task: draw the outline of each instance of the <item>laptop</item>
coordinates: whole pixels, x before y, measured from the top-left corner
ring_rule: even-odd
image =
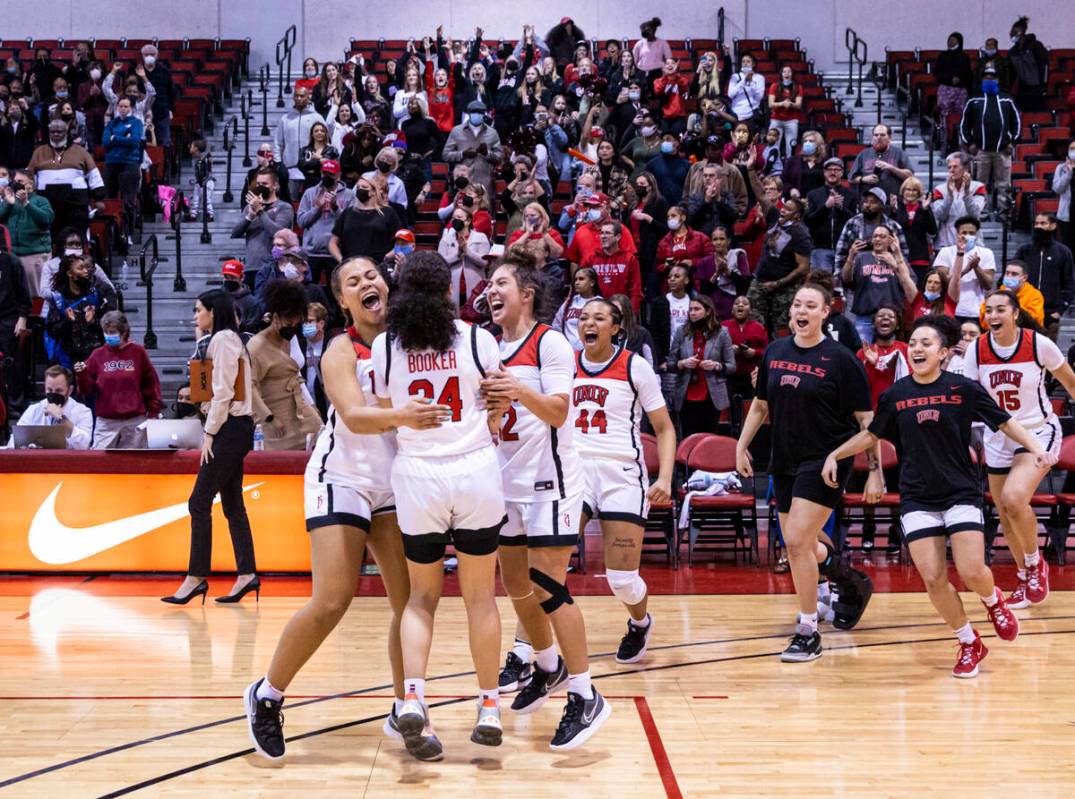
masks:
[[[63,425],[16,425],[13,429],[14,444],[15,448],[67,449],[67,436]]]
[[[197,450],[201,448],[203,440],[203,428],[201,422],[197,419],[149,419],[141,425],[145,428],[147,440],[147,448],[151,450]]]

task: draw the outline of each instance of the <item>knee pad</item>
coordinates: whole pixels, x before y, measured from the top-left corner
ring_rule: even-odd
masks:
[[[566,584],[562,584],[543,572],[531,567],[529,571],[530,578],[533,583],[548,593],[550,597],[540,603],[542,609],[548,616],[565,604],[575,604],[567,588]]]
[[[640,575],[638,570],[626,571],[606,569],[606,578],[613,593],[620,601],[628,605],[635,605],[642,601],[647,595],[647,585]]]

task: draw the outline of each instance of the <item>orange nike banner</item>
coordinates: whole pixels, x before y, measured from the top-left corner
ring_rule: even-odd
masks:
[[[185,507],[195,481],[195,474],[79,473],[9,472],[0,475],[3,499],[0,503],[0,571],[109,571],[114,572],[187,571],[190,546],[190,518]],[[309,541],[305,529],[302,474],[245,474],[244,499],[253,535],[259,571],[309,572],[310,564]],[[234,571],[236,567],[226,519],[218,501],[213,510],[213,571]]]

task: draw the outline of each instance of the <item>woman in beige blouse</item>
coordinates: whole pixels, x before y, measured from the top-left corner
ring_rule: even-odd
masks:
[[[276,280],[266,290],[266,309],[271,317],[270,325],[250,340],[248,347],[252,365],[253,413],[265,432],[265,449],[284,450],[301,450],[306,447],[307,435],[316,435],[323,423],[312,399],[305,390],[299,366],[291,356],[291,340],[299,333],[307,311],[306,295],[301,284],[288,280]]]
[[[237,602],[250,591],[260,591],[251,532],[243,498],[244,458],[253,446],[254,422],[251,415],[251,364],[237,329],[235,306],[229,293],[214,289],[199,296],[193,309],[196,328],[209,333],[205,350],[199,342],[199,356],[212,362],[212,400],[202,403],[201,411],[206,419],[199,471],[189,501],[191,521],[191,549],[187,575],[175,594],[161,599],[169,604],[186,604],[195,596],[207,594],[212,550],[212,510],[214,497],[219,493],[232,540],[238,575],[231,592],[215,601],[227,603]],[[242,366],[241,401],[236,398],[240,366]]]

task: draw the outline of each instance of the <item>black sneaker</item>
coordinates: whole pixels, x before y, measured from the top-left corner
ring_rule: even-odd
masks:
[[[821,637],[819,633],[805,625],[801,624],[797,626],[796,632],[788,646],[781,655],[781,661],[786,662],[807,662],[819,658],[822,653]]]
[[[512,651],[508,651],[505,662],[499,676],[498,686],[500,692],[510,692],[518,690],[529,684],[532,678],[532,669],[530,663],[525,663]]]
[[[579,694],[569,692],[566,706],[557,730],[549,745],[551,749],[560,751],[574,749],[583,745],[598,730],[611,714],[611,707],[594,687],[592,699],[586,700]]]
[[[557,668],[552,672],[546,672],[535,663],[533,667],[533,675],[529,684],[521,689],[511,705],[512,710],[521,714],[529,714],[538,710],[547,700],[549,696],[554,690],[568,681],[568,672],[563,658],[558,656]]]
[[[383,725],[382,730],[386,737],[394,741],[403,742],[404,739],[398,725],[398,719],[395,708],[394,702],[392,708]]]
[[[282,712],[283,701],[275,701],[267,698],[258,700],[256,693],[265,678],[261,678],[247,687],[244,693],[244,703],[248,724],[249,735],[257,753],[269,760],[275,761],[281,759],[285,753],[285,742],[282,730],[284,718]]]
[[[621,640],[616,657],[617,662],[623,664],[635,663],[643,658],[647,650],[649,637],[651,636],[654,626],[654,621],[651,615],[647,614],[649,625],[643,628],[636,626],[632,619],[628,619],[627,632]]]

